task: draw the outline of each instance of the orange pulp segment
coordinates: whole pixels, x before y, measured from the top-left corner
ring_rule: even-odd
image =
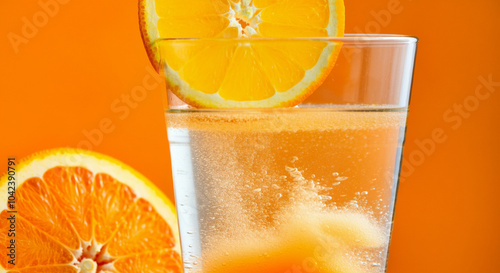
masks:
[[[84,273],[97,272],[120,272],[124,273],[157,272],[182,272],[182,267],[176,218],[172,203],[147,179],[129,167],[113,159],[96,153],[79,150],[61,149],[37,154],[17,166],[17,180],[14,208],[5,195],[0,198],[2,219],[15,217],[14,236],[9,236],[13,228],[10,221],[0,221],[0,246],[6,249],[11,245],[14,238],[15,256],[1,255],[0,265],[4,272],[51,272],[55,273],[78,272]],[[0,179],[0,187],[7,193],[9,185],[7,175]]]
[[[323,82],[335,63],[341,44],[323,40],[307,39],[286,39],[293,37],[336,37],[344,35],[344,5],[342,0],[262,0],[258,1],[240,0],[183,1],[177,0],[140,0],[140,19],[141,31],[148,54],[155,67],[164,69],[169,89],[178,97],[188,104],[202,108],[230,108],[283,107],[296,105],[305,99]],[[168,38],[209,38],[200,40],[161,40]],[[268,41],[264,38],[279,38]]]

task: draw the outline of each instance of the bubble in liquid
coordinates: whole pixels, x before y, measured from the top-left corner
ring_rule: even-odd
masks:
[[[291,162],[292,163],[294,163],[300,159],[296,156],[293,156]]]
[[[283,196],[281,195],[283,194],[279,193],[277,195],[276,193],[276,198],[279,199]]]
[[[339,176],[339,173],[337,172],[332,173],[333,176]]]
[[[281,187],[275,184],[272,184],[271,188],[272,187],[274,189],[280,189]]]
[[[332,197],[330,196],[325,195],[321,195],[319,196],[321,200],[332,200]]]
[[[361,195],[367,195],[368,193],[368,191],[365,191],[361,192]]]
[[[336,181],[344,181],[348,179],[348,177],[338,177],[337,176]]]
[[[257,189],[252,190],[255,192],[261,192],[261,188],[257,188]]]

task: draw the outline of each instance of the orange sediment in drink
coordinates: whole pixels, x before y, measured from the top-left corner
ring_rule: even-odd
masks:
[[[342,107],[326,106],[322,108],[246,111],[201,111],[186,113],[180,111],[166,113],[172,156],[174,177],[186,272],[255,272],[292,273],[296,272],[341,273],[383,273],[390,234],[391,212],[394,197],[392,184],[397,173],[397,162],[402,143],[400,136],[403,131],[406,118],[406,110],[370,107]],[[179,147],[188,148],[185,155]]]
[[[264,231],[260,234],[251,234],[246,238],[230,238],[223,242],[217,243],[204,259],[203,271],[212,273],[221,272],[270,272],[274,273],[303,272],[348,273],[375,272],[379,264],[370,264],[374,271],[359,264],[354,255],[356,251],[374,252],[383,248],[385,243],[385,236],[383,230],[373,222],[371,218],[360,212],[336,211],[310,211],[311,207],[303,207],[298,210],[290,211],[286,221],[282,222],[277,230]]]

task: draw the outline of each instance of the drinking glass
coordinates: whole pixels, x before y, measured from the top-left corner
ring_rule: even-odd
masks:
[[[157,43],[160,53],[163,46],[174,50],[161,55],[161,69],[167,79],[166,118],[171,157],[171,163],[185,272],[267,272],[280,273],[305,272],[360,273],[385,272],[399,176],[416,51],[417,38],[393,35],[347,35],[341,38],[223,39],[176,39],[162,40]],[[255,108],[203,109],[190,106],[176,96],[180,92],[170,83],[173,74],[180,75],[170,64],[172,58],[181,57],[208,43],[221,46],[230,45],[237,47],[271,47],[294,55],[313,58],[319,48],[339,49],[336,63],[322,72],[312,94],[296,106],[272,108],[261,107]],[[206,69],[202,78],[218,77]],[[315,58],[317,63],[326,61],[322,55]],[[207,67],[218,63],[204,63]]]

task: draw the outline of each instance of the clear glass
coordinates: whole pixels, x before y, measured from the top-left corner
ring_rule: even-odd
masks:
[[[209,40],[213,44],[232,44],[249,47],[268,46],[279,49],[296,48],[300,56],[313,56],[318,48],[341,48],[336,64],[325,76],[312,95],[296,107],[244,109],[197,109],[186,104],[175,96],[170,83],[171,73],[177,73],[168,65],[172,56],[162,55],[162,69],[167,79],[166,117],[185,272],[271,272],[275,273],[310,272],[360,273],[385,272],[397,189],[417,42],[414,37],[379,35],[348,35],[343,38],[231,40]],[[184,39],[180,40],[162,40],[158,45],[173,48],[180,57],[208,40]]]

